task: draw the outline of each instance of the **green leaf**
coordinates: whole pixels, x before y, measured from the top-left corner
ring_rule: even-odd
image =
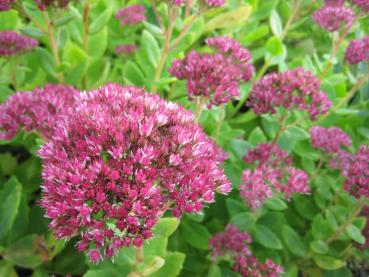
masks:
[[[280,211],[284,210],[288,208],[287,204],[282,200],[278,198],[274,197],[273,198],[266,199],[268,200],[263,204],[268,208],[272,210],[279,211]]]
[[[0,276],[9,277],[18,277],[18,275],[14,268],[12,264],[4,260],[1,260],[0,263]]]
[[[17,265],[28,268],[36,268],[44,262],[48,260],[48,254],[47,249],[45,249],[46,244],[44,239],[42,236],[34,235],[29,235],[17,241],[10,246],[4,251],[3,255],[4,259],[8,260]]]
[[[210,277],[222,277],[222,272],[219,266],[218,266],[214,264],[212,265],[211,265],[207,276]]]
[[[239,201],[236,200],[231,198],[227,198],[226,201],[226,207],[228,212],[231,217],[242,212],[246,212],[244,211],[246,210],[244,204]]]
[[[273,249],[282,249],[282,244],[281,242],[275,234],[267,227],[263,225],[258,225],[257,223],[253,232],[253,236],[257,242],[258,242],[265,247]]]
[[[202,225],[198,223],[191,221],[185,220],[181,226],[181,231],[182,235],[186,242],[192,246],[192,247],[203,250],[207,250],[208,248],[208,242],[211,236],[210,232]]]
[[[148,263],[145,263],[145,266],[143,270],[141,271],[140,269],[140,274],[143,276],[150,276],[161,269],[164,265],[165,264],[165,260],[162,258],[158,256],[154,256]]]
[[[279,15],[277,11],[275,10],[274,9],[271,13],[270,18],[270,26],[272,31],[275,36],[280,37],[281,37],[283,30],[283,28],[281,20]]]
[[[240,230],[245,231],[250,229],[254,224],[256,220],[255,215],[251,213],[247,212],[243,212],[233,216],[230,221],[230,223],[238,227]]]
[[[346,227],[345,231],[348,236],[352,239],[360,244],[364,244],[365,242],[365,238],[361,233],[361,232],[355,225],[351,224],[350,224]]]
[[[97,59],[101,58],[104,54],[107,48],[108,44],[108,28],[104,27],[102,30],[95,34],[90,36],[89,40],[88,49],[88,55],[94,59],[96,60]]]
[[[165,263],[163,267],[158,271],[150,276],[151,277],[175,277],[179,275],[182,269],[185,258],[185,254],[178,252],[169,252],[167,256],[165,258]]]
[[[176,218],[161,218],[155,226],[154,229],[154,235],[158,236],[167,237],[168,237],[173,234],[178,227],[179,225],[179,220]]]
[[[136,64],[131,61],[128,61],[125,65],[123,70],[124,78],[127,83],[127,84],[139,86],[143,86],[145,83],[145,79],[140,69]]]
[[[89,34],[92,35],[93,35],[99,32],[103,29],[110,19],[112,14],[113,10],[112,8],[108,8],[103,12],[95,19],[94,19],[92,23],[89,27]]]
[[[26,28],[22,28],[21,27],[20,32],[23,34],[27,36],[33,37],[35,38],[39,38],[43,36],[44,34],[45,33],[41,30],[37,28],[29,27],[24,27]]]
[[[314,219],[312,223],[312,233],[314,238],[318,240],[322,240],[326,239],[330,235],[329,226],[327,222],[326,222],[321,214],[318,214]]]
[[[225,28],[229,28],[244,24],[245,24],[248,19],[251,15],[252,7],[248,5],[244,5],[246,6],[241,6],[234,10],[222,13],[214,17],[206,23],[205,27],[205,31],[208,32],[212,31],[216,29]]]
[[[5,184],[3,190],[1,191],[0,198],[0,239],[4,238],[6,234],[10,231],[14,221],[15,221],[18,211],[19,206],[21,199],[22,186],[19,182],[16,177],[11,177]]]
[[[345,266],[347,262],[328,256],[314,255],[313,258],[314,262],[321,268],[328,270],[334,270]]]
[[[59,27],[63,26],[67,24],[71,21],[76,18],[75,14],[72,13],[70,14],[60,18],[56,19],[55,24],[55,26]]]
[[[274,36],[274,37],[269,38],[267,42],[266,43],[266,51],[272,56],[281,56],[283,53],[283,45],[280,39],[279,38]]]
[[[329,251],[329,247],[324,241],[320,240],[315,240],[310,243],[310,245],[311,249],[316,253],[321,254],[325,254]]]
[[[282,236],[285,243],[289,251],[295,255],[301,257],[305,256],[306,252],[306,249],[304,244],[298,233],[293,229],[287,225],[283,225],[282,228]]]
[[[142,32],[141,41],[141,47],[143,50],[148,60],[153,67],[156,68],[158,64],[160,59],[161,51],[157,42],[155,39],[152,34],[145,30]]]
[[[17,30],[19,25],[19,20],[18,11],[14,10],[11,10],[7,11],[1,11],[0,15],[0,31],[11,30]]]
[[[249,142],[255,146],[259,144],[264,143],[268,140],[267,139],[260,127],[256,127],[251,133],[249,137],[248,142]]]

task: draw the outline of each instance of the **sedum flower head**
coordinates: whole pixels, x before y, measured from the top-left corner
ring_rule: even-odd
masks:
[[[71,2],[79,2],[76,0],[73,1],[69,0],[35,0],[33,1],[37,4],[39,9],[43,11],[50,7],[59,8],[66,8],[69,4]]]
[[[180,216],[184,212],[199,212],[205,203],[214,202],[215,190],[226,195],[231,189],[231,185],[220,166],[219,149],[215,144],[194,121],[193,115],[176,104],[167,102],[156,95],[148,94],[143,89],[112,84],[97,90],[83,93],[77,97],[74,111],[67,115],[56,130],[54,136],[40,149],[39,154],[43,161],[43,195],[41,203],[51,221],[50,225],[58,238],[67,238],[79,235],[78,250],[88,252],[92,262],[97,262],[104,257],[111,257],[121,246],[141,246],[144,240],[152,237],[152,228],[160,217],[169,208],[174,216]]]
[[[5,11],[10,10],[12,5],[15,1],[16,0],[0,0],[0,11]]]
[[[58,121],[71,107],[74,103],[74,98],[78,93],[73,87],[62,85],[55,85],[51,84],[46,86],[43,88],[37,88],[30,92],[18,92],[10,96],[4,104],[0,105],[0,139],[12,139],[22,127],[27,132],[35,131],[40,133],[44,138],[50,138]]]
[[[206,53],[199,53],[195,51],[191,51],[183,60],[175,60],[168,72],[180,80],[187,80],[187,84],[188,96],[190,100],[197,96],[202,96],[208,98],[208,105],[209,109],[213,105],[221,105],[228,102],[234,97],[240,96],[238,86],[240,82],[249,81],[253,74],[254,70],[252,65],[250,64],[251,56],[248,50],[242,47],[239,42],[229,37],[224,36],[207,39],[206,41],[207,45],[215,50],[215,53],[210,54]]]
[[[136,4],[120,9],[116,14],[116,18],[121,21],[121,25],[123,26],[128,25],[133,25],[137,24],[146,20],[145,13],[145,7],[144,7],[140,5]]]
[[[12,56],[19,55],[32,50],[38,45],[38,41],[34,39],[17,33],[17,32],[9,30],[5,30],[7,31],[1,31],[0,34],[0,57],[3,56]]]
[[[282,194],[286,200],[289,200],[294,193],[306,194],[310,192],[310,188],[308,184],[308,175],[303,171],[292,166],[292,160],[287,153],[281,150],[277,144],[260,144],[255,149],[248,152],[244,158],[245,163],[252,163],[255,167],[252,169],[246,169],[243,173],[242,178],[242,182],[240,186],[240,195],[244,198],[246,203],[254,210],[260,208],[267,199],[273,197],[274,193]]]
[[[368,36],[361,39],[357,39],[350,41],[349,45],[346,50],[345,55],[345,61],[350,64],[353,65],[360,63],[360,62],[369,61],[369,50],[368,52],[369,46],[369,36]]]
[[[326,94],[326,93],[320,90],[320,80],[310,72],[305,70],[302,68],[295,69],[280,73],[275,73],[267,74],[254,84],[253,88],[246,106],[251,107],[256,114],[271,113],[276,113],[276,107],[283,107],[287,109],[297,108],[306,111],[310,116],[311,120],[315,120],[318,115],[326,113],[329,110],[331,103]]]
[[[333,6],[327,5],[314,12],[312,16],[315,22],[328,32],[332,32],[337,31],[344,27],[351,27],[353,23],[355,15],[353,10],[347,7],[341,6]]]
[[[230,255],[237,255],[239,254],[246,255],[250,254],[249,245],[251,241],[251,236],[246,232],[241,232],[235,225],[229,224],[226,227],[225,231],[214,235],[209,241],[209,247],[211,251],[211,255],[214,262],[220,257]]]
[[[256,277],[280,277],[284,271],[282,267],[274,263],[272,260],[268,259],[265,263],[258,260],[249,249],[249,243],[251,243],[251,236],[246,232],[240,231],[235,225],[230,224],[226,227],[225,231],[214,235],[209,242],[209,247],[211,251],[211,255],[215,263],[219,257],[230,258],[233,264],[232,269],[236,272],[245,277],[255,276]]]
[[[348,165],[343,169],[342,174],[345,178],[345,190],[352,194],[354,196],[358,198],[363,196],[369,198],[369,146],[362,145],[359,149],[352,157]]]
[[[120,45],[116,46],[115,51],[116,54],[119,55],[123,54],[128,55],[134,52],[138,49],[136,45],[134,44],[122,44],[124,45]]]
[[[350,0],[351,3],[356,6],[360,9],[367,13],[369,13],[369,0]]]
[[[344,5],[345,0],[325,0],[324,2],[325,6],[340,6]]]
[[[332,127],[326,128],[318,126],[314,126],[310,129],[311,143],[314,148],[318,148],[322,150],[327,154],[338,153],[341,149],[341,147],[347,147],[351,146],[351,140],[349,136],[341,129],[337,127]]]

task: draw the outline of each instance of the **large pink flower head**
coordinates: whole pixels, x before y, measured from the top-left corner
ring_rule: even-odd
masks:
[[[310,130],[311,143],[314,148],[318,148],[322,150],[328,154],[337,153],[343,147],[347,147],[351,146],[351,140],[349,136],[341,129],[337,127],[332,127],[326,128],[318,126],[313,126]]]
[[[71,2],[78,2],[78,0],[70,1],[72,0],[35,0],[33,1],[37,4],[39,9],[43,11],[44,10],[50,7],[59,8],[66,8],[69,4]]]
[[[251,241],[251,236],[246,232],[242,232],[234,225],[228,224],[224,232],[219,233],[214,235],[209,241],[209,247],[211,251],[211,254],[213,261],[216,261],[218,257],[229,255],[246,255],[250,254],[249,245]]]
[[[240,186],[240,193],[250,207],[254,210],[262,206],[267,199],[272,197],[275,193],[284,195],[285,200],[289,200],[293,193],[297,193],[306,194],[310,192],[310,188],[308,184],[308,175],[303,171],[292,166],[292,160],[287,153],[281,150],[277,144],[260,144],[255,149],[248,152],[244,158],[245,162],[253,164],[254,168],[245,170],[242,175],[242,182]]]
[[[355,15],[353,10],[349,8],[342,6],[333,6],[327,5],[318,10],[314,12],[312,16],[315,22],[328,32],[333,32],[339,30],[344,27],[350,27],[352,26]]]
[[[276,264],[270,259],[264,263],[259,261],[251,252],[249,246],[251,242],[251,236],[246,232],[241,231],[235,226],[230,224],[226,227],[225,231],[214,235],[209,242],[209,247],[211,251],[211,255],[214,262],[220,257],[230,258],[233,264],[232,269],[243,276],[248,277],[252,276],[259,277],[279,277],[284,272],[282,267]]]
[[[360,9],[367,13],[369,13],[369,0],[350,0],[351,3],[356,6]]]
[[[352,157],[350,162],[348,166],[343,170],[342,174],[345,178],[345,190],[352,194],[354,196],[358,198],[365,197],[369,198],[369,146],[362,145],[359,149]]]
[[[130,6],[120,9],[116,14],[116,18],[121,21],[121,26],[128,25],[133,25],[137,24],[146,20],[145,13],[145,7],[144,7],[140,5],[136,4],[131,6]]]
[[[220,7],[224,5],[225,1],[223,0],[202,0],[201,3],[202,4],[206,5],[210,7]],[[179,6],[183,5],[186,1],[182,0],[172,0],[171,2],[175,5]]]
[[[174,216],[179,216],[184,212],[199,212],[205,203],[214,202],[215,190],[226,195],[231,189],[231,185],[221,169],[218,148],[205,134],[199,125],[195,124],[193,115],[176,104],[165,101],[156,95],[148,94],[142,89],[111,84],[94,91],[82,93],[76,100],[75,110],[65,117],[56,130],[54,135],[42,148],[38,153],[43,160],[43,195],[41,203],[46,210],[46,216],[52,219],[50,226],[55,232],[57,238],[68,238],[79,234],[81,238],[77,247],[81,251],[88,251],[92,261],[97,262],[103,257],[111,257],[119,247],[132,245],[141,246],[144,240],[152,236],[152,228],[160,217],[169,208]]]
[[[271,113],[276,113],[276,107],[283,107],[287,109],[297,108],[306,111],[310,116],[311,120],[315,120],[318,115],[326,113],[329,110],[331,103],[325,92],[320,89],[320,80],[310,72],[305,70],[302,68],[295,69],[280,73],[274,73],[268,74],[255,83],[246,106],[251,107],[256,114]]]
[[[251,56],[248,50],[242,47],[239,42],[229,37],[223,37],[211,38],[206,40],[207,45],[213,48],[217,52],[211,54],[192,51],[182,60],[175,60],[168,72],[180,80],[187,80],[187,84],[188,96],[190,100],[197,96],[203,96],[208,98],[208,105],[209,109],[213,105],[221,105],[227,102],[234,97],[239,96],[239,91],[238,86],[240,82],[249,81],[253,74],[254,70],[252,65],[250,64]]]
[[[360,63],[360,62],[369,61],[369,36],[367,36],[361,39],[357,39],[350,41],[349,45],[346,50],[345,55],[345,61],[350,64],[353,65]]]
[[[0,34],[0,57],[3,56],[12,56],[19,55],[32,50],[38,45],[38,41],[32,38],[22,35],[21,35],[14,31],[8,30],[6,31],[1,31]]]
[[[5,11],[10,10],[12,5],[15,1],[16,0],[0,0],[0,11]]]
[[[51,84],[46,86],[43,88],[37,88],[30,92],[18,92],[10,96],[4,104],[0,105],[0,139],[12,139],[22,127],[27,132],[35,131],[40,133],[45,138],[50,138],[58,121],[74,104],[74,98],[79,92],[74,89],[73,87],[64,85],[55,85]]]

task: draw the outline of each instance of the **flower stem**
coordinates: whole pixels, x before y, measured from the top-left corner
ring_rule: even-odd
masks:
[[[59,56],[58,47],[55,41],[54,34],[53,26],[53,22],[50,19],[49,15],[47,11],[44,11],[42,14],[47,26],[46,33],[47,34],[50,46],[54,59],[54,61],[57,68],[60,64],[60,60]],[[60,83],[64,83],[64,77],[62,73],[60,73],[62,72],[58,73],[58,79]]]
[[[225,109],[224,105],[222,106],[221,107],[221,112],[219,120],[217,123],[216,132],[215,137],[218,138],[220,133],[221,126],[225,118]]]
[[[286,112],[285,116],[284,114],[280,120],[280,126],[272,142],[272,144],[276,144],[276,143],[282,134],[286,129],[286,125],[285,124],[288,117],[288,115]]]
[[[143,248],[141,245],[141,247],[137,247],[136,250],[136,265],[143,262],[144,261],[144,257]]]
[[[198,123],[199,123],[199,120],[201,116],[203,109],[203,105],[206,103],[207,99],[206,97],[202,96],[197,96],[196,99],[196,105],[195,118],[195,122]]]
[[[83,50],[86,52],[84,53],[88,53],[89,43],[89,20],[90,6],[88,1],[87,0],[84,4],[83,11]],[[87,85],[87,79],[86,72],[85,72],[82,78],[82,88],[85,89],[86,89]]]
[[[154,82],[153,91],[157,91],[157,82],[160,80],[163,68],[170,50],[169,49],[170,42],[172,35],[175,21],[178,15],[178,8],[176,7],[171,7],[170,11],[169,12],[169,17],[170,17],[167,29],[165,31],[165,40],[163,48],[161,52],[159,63],[156,69],[154,78]]]

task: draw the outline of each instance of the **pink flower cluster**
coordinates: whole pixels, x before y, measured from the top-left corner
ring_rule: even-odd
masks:
[[[39,9],[43,11],[44,10],[50,7],[61,8],[66,8],[69,4],[72,1],[70,0],[34,0],[34,2],[38,5]],[[74,2],[79,2],[75,0]]]
[[[214,262],[216,262],[218,258],[229,255],[233,256],[234,255],[248,255],[251,253],[249,249],[249,243],[251,243],[251,236],[246,232],[242,232],[234,225],[228,224],[224,232],[216,234],[209,240],[209,246],[211,250],[211,255]]]
[[[180,80],[187,80],[187,84],[188,96],[190,100],[198,96],[202,96],[208,98],[208,105],[209,109],[213,105],[221,105],[229,101],[231,98],[239,96],[238,84],[242,81],[249,81],[252,77],[254,70],[253,66],[249,63],[251,59],[251,55],[247,49],[242,47],[239,42],[229,37],[223,36],[212,38],[206,40],[207,45],[213,48],[217,52],[211,54],[192,51],[182,60],[175,60],[168,72]]]
[[[12,5],[15,1],[16,0],[0,0],[0,11],[5,11],[10,10]]]
[[[314,12],[312,16],[316,23],[324,29],[329,32],[333,32],[339,30],[343,27],[350,27],[352,26],[355,15],[353,10],[349,8],[342,6],[335,6],[327,5]]]
[[[43,88],[37,88],[30,92],[19,92],[10,96],[4,104],[0,105],[0,139],[12,139],[22,127],[26,132],[36,131],[46,138],[50,138],[54,132],[54,128],[57,124],[58,120],[67,112],[74,103],[74,98],[78,93],[73,87],[62,85],[47,85]]]
[[[118,45],[115,49],[115,53],[118,55],[119,55],[123,54],[128,55],[136,51],[137,50],[137,46],[134,44],[126,44],[122,45]]]
[[[145,13],[145,7],[144,7],[140,5],[136,4],[120,9],[116,14],[116,18],[121,21],[121,26],[129,25],[133,25],[137,24],[146,20]]]
[[[193,114],[174,103],[166,102],[157,95],[149,94],[142,89],[134,87],[125,87],[115,84],[110,84],[98,90],[81,93],[76,99],[75,109],[62,119],[52,138],[39,150],[39,155],[43,160],[43,194],[41,205],[46,209],[46,216],[52,219],[50,225],[58,239],[81,235],[77,247],[79,251],[88,251],[91,261],[98,262],[104,257],[112,257],[120,247],[133,245],[137,247],[141,246],[144,240],[152,237],[152,228],[163,213],[169,209],[173,215],[179,217],[184,212],[199,212],[205,203],[214,202],[215,191],[226,195],[231,189],[231,185],[220,166],[219,149],[212,140],[208,138],[199,125],[195,124]]]
[[[282,107],[289,109],[296,108],[307,111],[310,115],[311,120],[315,120],[318,115],[326,113],[331,106],[331,102],[328,98],[325,92],[320,90],[320,80],[310,72],[305,70],[302,68],[295,69],[280,73],[275,73],[267,74],[256,83],[254,85],[248,101],[246,105],[252,108],[256,114],[271,113],[276,113],[276,107]]]
[[[0,56],[10,56],[19,55],[32,50],[38,45],[38,41],[32,38],[18,34],[17,32],[9,30],[5,31],[1,31],[0,34]]]
[[[209,245],[214,263],[220,257],[225,257],[229,256],[232,259],[233,265],[232,269],[245,277],[253,276],[258,277],[280,277],[284,271],[282,267],[276,264],[271,260],[269,259],[264,263],[257,260],[253,255],[249,248],[249,244],[251,241],[250,235],[246,232],[242,232],[235,226],[229,223],[224,232],[216,234],[209,240]]]
[[[332,127],[326,128],[318,126],[315,126],[310,129],[311,143],[314,148],[318,148],[322,150],[328,154],[336,153],[340,151],[341,147],[347,147],[351,146],[351,140],[349,136],[341,129],[337,127]]]
[[[255,166],[254,169],[245,169],[242,175],[243,182],[239,187],[241,196],[245,199],[246,203],[254,210],[262,206],[267,199],[272,197],[274,193],[279,193],[283,194],[285,199],[289,200],[293,193],[297,193],[306,194],[310,192],[310,188],[308,184],[308,175],[303,171],[292,166],[292,160],[287,153],[281,150],[277,144],[260,144],[255,149],[248,152],[244,158],[245,163],[251,163]]]
[[[326,0],[324,1],[326,6],[340,6],[344,5],[345,0]]]
[[[346,168],[342,172],[342,174],[345,178],[345,190],[349,192],[354,196],[358,198],[363,197],[369,197],[369,146],[362,145],[359,149],[352,157]]]
[[[369,13],[369,0],[350,0],[351,3],[356,6],[360,9],[367,13]]]
[[[345,54],[345,58],[346,62],[352,65],[354,65],[364,61],[369,61],[369,50],[368,52],[369,46],[369,36],[367,36],[361,39],[355,39],[351,41],[350,41],[349,45],[346,50]]]

